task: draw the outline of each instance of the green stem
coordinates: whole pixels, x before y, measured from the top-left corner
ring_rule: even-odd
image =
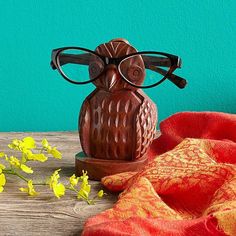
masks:
[[[49,184],[45,183],[35,183],[32,185],[37,185],[38,186],[42,185],[45,186]]]
[[[95,204],[94,200],[86,199],[86,202],[90,205],[94,205]]]
[[[66,189],[69,190],[73,191],[77,193],[78,192],[75,188],[71,187],[67,187],[65,186]]]
[[[91,201],[96,202],[98,201],[98,196],[96,196],[92,198]]]
[[[12,169],[3,169],[2,172],[8,174],[13,174],[14,172],[13,173]]]
[[[72,186],[68,187],[64,187],[68,190],[70,190],[75,192],[80,195],[81,199],[87,202],[89,205],[94,204],[94,201],[89,199],[87,199],[83,196],[79,194],[79,191],[78,191]]]
[[[7,174],[16,175],[17,176],[26,182],[30,181],[22,175],[15,171],[11,169],[3,169],[3,171],[2,169],[3,173]],[[32,185],[44,185],[44,186],[49,184],[45,183],[35,183]]]
[[[45,148],[43,146],[40,150],[40,154],[44,152],[42,151],[45,151]]]
[[[15,175],[22,179],[23,180],[28,183],[29,180],[20,174],[16,172],[12,174]]]
[[[30,181],[22,175],[17,172],[13,169],[12,168],[10,169],[4,169],[3,172],[4,173],[18,176],[20,178],[26,182]]]

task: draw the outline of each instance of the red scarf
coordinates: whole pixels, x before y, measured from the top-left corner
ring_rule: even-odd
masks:
[[[123,191],[119,196],[118,202],[110,209],[88,219],[84,227],[83,236],[130,235],[159,235],[198,236],[210,235],[214,236],[221,235],[236,235],[236,115],[212,112],[185,112],[176,114],[161,122],[160,126],[161,136],[153,142],[149,151],[149,162],[142,171],[137,173],[129,172],[106,177],[102,179],[103,185],[111,191]]]

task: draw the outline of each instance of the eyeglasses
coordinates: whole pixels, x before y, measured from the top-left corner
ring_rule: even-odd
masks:
[[[84,84],[92,82],[98,78],[104,72],[107,65],[112,64],[116,65],[119,72],[124,80],[131,85],[138,88],[150,88],[158,85],[167,79],[180,88],[184,88],[188,82],[184,79],[172,73],[178,68],[181,68],[181,59],[177,56],[165,53],[152,51],[146,51],[134,53],[117,58],[112,58],[103,56],[94,51],[79,47],[64,47],[52,50],[51,62],[51,66],[54,70],[57,69],[64,79],[74,84]],[[145,81],[141,84],[137,83],[137,79],[141,74],[145,74]]]

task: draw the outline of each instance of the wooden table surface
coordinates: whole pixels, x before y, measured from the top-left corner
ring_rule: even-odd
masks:
[[[64,235],[80,235],[82,231],[84,223],[86,219],[111,207],[117,200],[117,195],[109,193],[106,197],[94,205],[89,205],[83,201],[78,201],[73,193],[67,192],[65,196],[58,200],[46,186],[38,186],[39,195],[35,197],[29,197],[25,194],[20,192],[18,188],[21,186],[25,187],[25,182],[14,176],[9,176],[3,193],[0,193],[0,236],[11,235],[41,235],[45,236]],[[45,163],[31,163],[34,170],[33,179],[37,181],[41,181],[52,174],[54,170],[61,168],[62,170],[60,173],[62,182],[74,173],[74,155],[81,150],[78,133],[76,132],[47,132],[43,133],[0,133],[0,152],[4,151],[6,154],[11,153],[7,146],[14,138],[20,139],[27,136],[32,136],[36,141],[40,141],[46,137],[52,146],[57,146],[62,153],[63,157],[60,161],[51,158]],[[91,195],[103,187],[96,181],[91,181],[92,189]]]

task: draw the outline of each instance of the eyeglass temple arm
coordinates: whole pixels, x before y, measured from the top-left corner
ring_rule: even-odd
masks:
[[[178,87],[182,89],[187,85],[187,81],[184,79],[171,73],[171,74],[167,76],[167,79],[171,81],[173,83]],[[161,74],[162,75],[164,76],[169,72],[165,70],[157,67],[155,66],[149,65],[151,66],[146,66],[146,68]]]
[[[154,71],[164,76],[169,72],[156,66],[168,67],[171,67],[171,60],[168,58],[160,57],[156,56],[152,56],[148,55],[149,56],[143,55],[142,57],[144,61],[145,65],[146,68]],[[187,85],[187,81],[184,79],[171,73],[167,76],[167,80],[168,79],[178,87],[182,89],[183,88]],[[181,60],[178,56],[177,58],[178,59],[176,62],[176,67],[179,68],[181,67]]]
[[[165,67],[169,67],[171,66],[171,62],[169,58],[159,57],[158,56],[142,55],[142,58],[145,64],[152,65]]]

